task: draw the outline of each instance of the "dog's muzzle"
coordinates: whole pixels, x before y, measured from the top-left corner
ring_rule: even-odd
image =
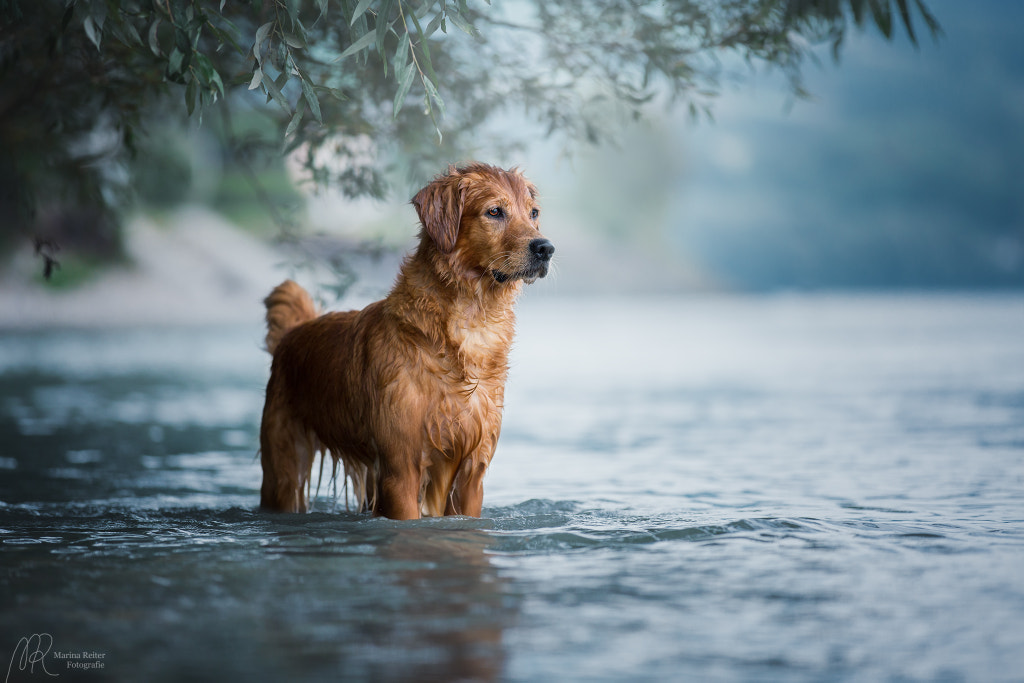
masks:
[[[545,277],[549,269],[549,265],[555,249],[552,243],[547,238],[539,238],[531,241],[528,246],[530,256],[528,266],[518,271],[511,273],[495,270],[490,271],[492,276],[498,283],[504,283],[516,279],[522,279],[529,285],[538,279]]]

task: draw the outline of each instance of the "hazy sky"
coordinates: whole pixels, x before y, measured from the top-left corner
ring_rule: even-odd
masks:
[[[837,66],[826,55],[822,67],[807,67],[806,82],[815,100],[797,103],[786,114],[784,89],[767,77],[722,97],[716,108],[716,125],[680,128],[688,168],[677,178],[669,229],[674,246],[728,281],[752,288],[839,286],[945,286],[1024,285],[1024,14],[1024,3],[989,0],[965,4],[948,0],[928,2],[945,29],[945,37],[937,42],[923,36],[916,51],[902,33],[891,44],[871,32],[850,36]]]
[[[849,34],[838,65],[827,48],[821,50],[821,65],[807,64],[804,77],[814,99],[792,103],[783,78],[759,75],[723,93],[714,106],[715,122],[690,123],[682,112],[674,119],[653,111],[646,131],[628,133],[623,148],[582,154],[571,167],[551,164],[534,172],[555,197],[561,220],[583,223],[588,230],[647,246],[704,271],[714,281],[742,289],[906,287],[953,288],[1024,286],[1024,35],[1024,3],[987,0],[969,3],[929,0],[946,34],[935,42],[918,21],[919,47],[913,48],[901,27],[889,43],[873,29]]]

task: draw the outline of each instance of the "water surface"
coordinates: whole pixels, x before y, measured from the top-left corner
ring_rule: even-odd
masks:
[[[42,666],[68,680],[174,680],[787,681],[1024,681],[1024,296],[779,296],[597,301],[523,300],[501,443],[486,486],[484,517],[396,522],[352,514],[325,478],[312,515],[271,515],[258,512],[257,434],[268,363],[257,328],[23,332],[0,335],[0,655],[8,666],[22,637],[50,635],[51,651],[34,672],[13,667],[9,680],[42,680]],[[75,662],[104,665],[83,672]]]

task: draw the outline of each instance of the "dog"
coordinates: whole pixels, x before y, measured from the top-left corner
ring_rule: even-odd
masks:
[[[261,507],[273,511],[306,512],[314,457],[331,454],[335,475],[340,461],[361,510],[395,519],[448,515],[481,516],[484,479],[500,434],[509,352],[514,333],[514,304],[523,287],[547,275],[555,246],[540,233],[537,188],[517,169],[509,170],[474,162],[436,177],[411,199],[420,221],[419,246],[406,257],[388,296],[358,311],[319,314],[307,291],[290,280],[276,287],[266,300],[266,348],[273,356],[260,432],[262,470]]]

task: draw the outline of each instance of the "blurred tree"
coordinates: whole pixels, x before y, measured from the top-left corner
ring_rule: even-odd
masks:
[[[795,95],[801,95],[800,67],[819,45],[831,43],[836,56],[850,27],[872,24],[889,38],[899,23],[915,43],[914,13],[935,36],[939,25],[921,0],[512,0],[471,6],[464,0],[0,0],[0,241],[37,236],[37,248],[50,270],[57,245],[38,236],[53,206],[91,217],[75,223],[75,234],[57,231],[56,242],[102,245],[102,251],[117,252],[117,215],[130,196],[132,179],[127,162],[137,151],[139,138],[164,118],[219,116],[230,159],[244,165],[273,147],[275,154],[296,154],[313,182],[351,195],[383,195],[387,170],[398,166],[419,183],[437,169],[439,160],[467,159],[486,135],[491,147],[523,143],[497,125],[502,114],[523,115],[542,124],[547,134],[598,142],[662,93],[668,103],[706,114],[726,72],[726,55],[786,72]],[[274,140],[234,132],[231,109],[252,108],[273,122]]]

